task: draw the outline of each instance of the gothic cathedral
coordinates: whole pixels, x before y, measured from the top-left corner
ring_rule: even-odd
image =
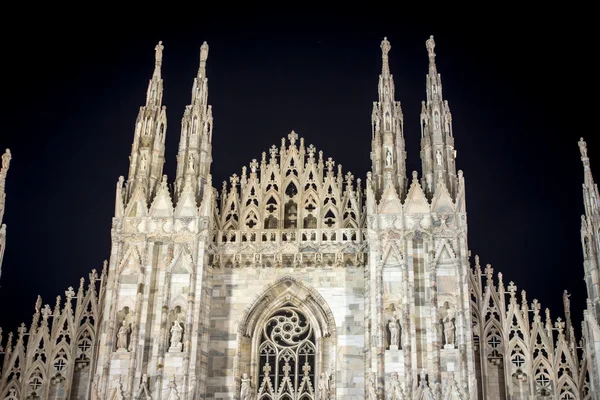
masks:
[[[229,178],[218,192],[211,179],[213,116],[208,100],[206,68],[209,48],[205,42],[200,49],[200,66],[193,85],[191,102],[183,113],[175,179],[170,183],[164,174],[166,121],[161,73],[163,43],[157,44],[155,68],[137,119],[127,179],[120,177],[117,184],[110,257],[100,272],[94,270],[74,288],[70,287],[49,306],[38,297],[32,324],[0,338],[0,400],[36,399],[273,400],[465,400],[600,399],[600,193],[592,178],[585,141],[579,142],[584,169],[584,213],[581,232],[588,300],[583,320],[583,339],[576,339],[570,313],[568,293],[564,292],[564,316],[554,319],[540,304],[470,253],[468,246],[464,175],[457,167],[451,113],[435,63],[433,36],[425,42],[430,63],[420,117],[422,171],[407,177],[404,120],[388,61],[390,43],[384,38],[378,100],[373,103],[371,170],[361,182],[293,131]],[[4,154],[0,176],[0,224],[4,208],[4,184],[11,154]],[[0,262],[4,250],[5,226],[0,229]]]

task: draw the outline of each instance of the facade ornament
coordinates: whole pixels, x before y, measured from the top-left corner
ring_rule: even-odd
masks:
[[[243,373],[241,380],[240,399],[241,400],[252,400],[251,385],[251,381],[247,373]]]
[[[177,318],[173,323],[173,324],[170,330],[171,336],[170,341],[170,345],[169,352],[182,352],[182,333],[183,329],[180,324]]]
[[[388,166],[388,167],[392,165],[392,154],[390,150],[388,149],[386,149],[386,166]]]
[[[147,374],[143,374],[141,380],[138,391],[137,396],[138,399],[142,400],[152,400],[152,398],[150,394],[148,383],[148,378]]]

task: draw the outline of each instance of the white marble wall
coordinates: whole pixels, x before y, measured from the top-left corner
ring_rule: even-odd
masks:
[[[236,387],[234,372],[234,366],[238,350],[238,328],[250,303],[259,295],[264,292],[267,285],[275,283],[279,278],[290,277],[317,291],[324,299],[335,320],[337,345],[335,366],[336,376],[337,398],[352,399],[364,399],[364,361],[363,357],[364,343],[364,269],[360,267],[326,267],[302,268],[264,268],[216,269],[211,272],[212,288],[207,389],[208,398],[223,399],[233,399]],[[245,366],[239,366],[240,372]]]

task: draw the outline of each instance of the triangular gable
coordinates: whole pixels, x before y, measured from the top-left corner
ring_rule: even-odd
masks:
[[[137,185],[134,191],[125,211],[125,217],[143,217],[147,216],[148,209],[145,192],[141,185]]]
[[[174,217],[196,217],[198,213],[195,195],[190,181],[186,180],[184,187],[180,196],[176,207],[174,213]]]
[[[437,265],[440,261],[444,261],[449,260],[454,261],[456,260],[456,256],[454,251],[450,245],[447,239],[442,239],[441,243],[438,247],[435,253],[434,262]]]
[[[415,173],[413,176],[413,180],[409,189],[404,206],[404,212],[407,214],[425,214],[430,212],[430,206],[424,193],[421,187]]]
[[[380,200],[378,209],[378,213],[383,214],[398,214],[402,213],[402,204],[395,189],[393,185],[389,184],[391,185],[387,185]]]
[[[152,217],[172,217],[174,212],[173,205],[170,193],[168,187],[166,183],[166,176],[164,176],[159,189],[151,205],[149,215]]]
[[[431,204],[431,211],[439,213],[453,213],[455,209],[454,203],[443,180],[440,180],[438,184],[433,198]]]

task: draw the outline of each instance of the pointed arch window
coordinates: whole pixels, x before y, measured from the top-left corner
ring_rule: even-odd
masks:
[[[315,376],[316,345],[314,331],[307,317],[297,308],[289,303],[271,315],[263,327],[258,351],[259,359],[258,400],[268,400],[297,399],[314,400]]]

